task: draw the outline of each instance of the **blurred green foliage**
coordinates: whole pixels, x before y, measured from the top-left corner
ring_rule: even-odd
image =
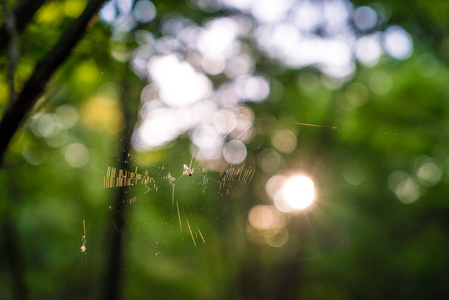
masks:
[[[249,104],[256,116],[256,126],[267,127],[266,134],[258,133],[248,145],[248,160],[256,161],[261,150],[272,148],[270,135],[275,127],[287,124],[297,135],[297,148],[292,153],[283,155],[285,172],[303,171],[313,175],[317,185],[317,203],[311,210],[292,215],[288,227],[289,241],[279,248],[253,242],[248,236],[248,211],[255,205],[270,202],[264,191],[266,181],[274,174],[258,169],[245,194],[232,201],[225,216],[221,210],[190,208],[188,217],[205,225],[201,228],[208,236],[205,244],[193,245],[186,227],[182,235],[164,232],[158,218],[177,217],[176,212],[154,207],[136,212],[137,224],[146,218],[155,240],[167,234],[171,249],[165,253],[137,248],[141,234],[123,242],[125,255],[119,280],[122,299],[443,299],[449,297],[449,203],[447,197],[449,158],[446,150],[449,146],[448,107],[449,93],[448,24],[448,1],[440,1],[425,6],[418,2],[389,1],[387,5],[391,10],[390,24],[402,25],[412,36],[415,50],[409,60],[397,61],[384,55],[376,66],[369,68],[358,64],[354,77],[333,91],[318,83],[317,88],[306,88],[321,80],[319,72],[311,67],[294,71],[265,58],[257,49],[251,49],[257,61],[256,70],[270,78],[272,95],[264,102]],[[47,90],[11,144],[0,175],[0,218],[5,225],[9,219],[14,224],[13,237],[20,247],[23,280],[30,299],[99,299],[109,287],[105,276],[110,252],[111,211],[118,190],[102,188],[107,167],[120,165],[121,143],[132,130],[138,114],[140,94],[145,82],[130,71],[129,65],[111,57],[112,48],[127,54],[137,46],[132,34],[119,37],[108,24],[97,22],[48,86]],[[20,90],[40,58],[50,49],[68,23],[80,14],[86,0],[46,1],[20,38],[20,60],[15,73],[16,88]],[[402,203],[388,185],[394,171],[415,172],[414,162],[422,155],[435,159],[443,175],[436,185],[419,186],[419,199],[409,204]],[[190,160],[188,137],[184,136],[155,152],[131,152],[130,169],[160,166],[182,165]],[[199,24],[228,12],[206,13],[195,6],[193,1],[154,1],[158,14],[154,21],[135,28],[149,30],[157,37],[162,36],[161,25],[165,19],[179,14]],[[58,108],[67,105],[76,109],[77,119],[73,126],[67,126],[50,139],[32,121],[43,114],[58,114]],[[0,299],[13,299],[15,277],[11,275],[8,261],[6,231],[2,229],[0,244]],[[0,113],[7,107],[10,95],[7,77],[8,54],[3,52],[0,59]],[[68,163],[67,150],[71,144],[82,144],[89,150],[88,162],[79,168]],[[162,201],[171,201],[171,185],[165,185],[159,193]],[[199,192],[177,187],[190,197],[205,200]],[[371,1],[353,1],[354,5],[370,5]],[[272,124],[264,117],[268,112],[275,119]],[[324,127],[302,126],[296,122],[320,125]],[[86,234],[86,252],[80,251]],[[141,195],[146,191],[138,189],[135,195]],[[381,90],[391,83],[391,89]]]

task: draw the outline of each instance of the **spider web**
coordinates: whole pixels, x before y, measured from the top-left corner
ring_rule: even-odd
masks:
[[[124,220],[124,225],[121,229],[118,224],[113,224],[130,247],[155,254],[164,253],[171,253],[180,250],[192,249],[207,244],[208,240],[215,239],[219,233],[219,227],[231,220],[233,208],[239,198],[243,196],[255,172],[255,166],[247,162],[236,165],[229,164],[224,168],[216,170],[210,169],[205,162],[198,159],[202,149],[197,149],[197,155],[191,155],[187,140],[176,140],[173,147],[150,152],[130,152],[125,162],[127,168],[121,169],[118,164],[107,166],[103,173],[103,186],[105,190],[112,190],[115,198],[108,207],[112,214],[117,214]]]

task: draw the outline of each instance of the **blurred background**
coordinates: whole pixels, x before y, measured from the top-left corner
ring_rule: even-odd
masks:
[[[441,0],[427,4],[421,1],[276,0],[195,0],[183,1],[107,0],[82,40],[54,76],[9,145],[0,170],[0,299],[443,299],[449,297],[449,205],[448,193],[449,101],[449,2]],[[3,116],[15,92],[23,88],[40,59],[50,50],[69,25],[82,13],[88,1],[82,0],[40,1],[28,25],[15,41],[1,42],[0,111]],[[7,25],[8,13],[23,1],[2,1],[2,28]]]

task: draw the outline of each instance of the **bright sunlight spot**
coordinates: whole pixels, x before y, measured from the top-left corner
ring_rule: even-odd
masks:
[[[296,176],[287,180],[282,190],[282,194],[285,201],[288,205],[294,209],[303,209],[310,205],[314,201],[315,197],[315,189],[313,181],[309,177],[303,176]]]

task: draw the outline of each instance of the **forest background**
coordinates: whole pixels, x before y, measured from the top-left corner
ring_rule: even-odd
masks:
[[[100,0],[2,0],[0,38],[0,225],[0,299],[380,299],[441,299],[449,297],[449,202],[447,196],[449,163],[448,148],[449,80],[449,1],[394,1],[194,0],[188,1]],[[295,188],[287,189],[289,180],[300,175]],[[313,183],[313,198],[307,199],[309,187],[304,181]]]

